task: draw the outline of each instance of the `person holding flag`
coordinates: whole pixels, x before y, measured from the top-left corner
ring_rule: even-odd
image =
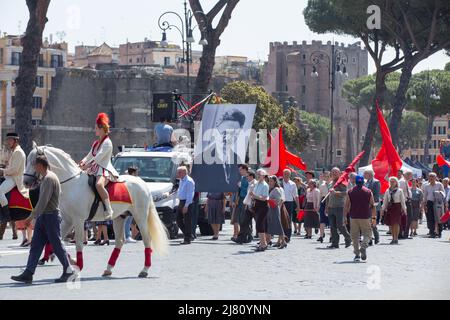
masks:
[[[339,232],[344,236],[345,240],[345,248],[349,247],[351,244],[351,238],[349,233],[345,225],[344,216],[344,199],[346,195],[347,189],[346,185],[342,183],[337,183],[341,176],[341,172],[339,168],[336,167],[331,170],[332,183],[331,181],[327,202],[328,200],[327,205],[325,210],[327,215],[328,215],[331,233],[331,237],[332,243],[327,248],[339,248]]]

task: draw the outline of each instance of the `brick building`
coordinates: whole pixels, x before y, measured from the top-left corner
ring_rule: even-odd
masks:
[[[263,78],[264,88],[283,104],[290,98],[297,101],[298,108],[305,111],[317,113],[330,119],[331,93],[330,63],[333,51],[331,42],[313,41],[309,44],[305,41],[299,43],[295,41],[291,44],[284,42],[270,43],[270,49],[268,61],[265,65]],[[336,73],[334,96],[333,164],[343,166],[350,162],[361,148],[368,121],[369,115],[367,111],[363,109],[358,116],[356,111],[341,95],[343,83],[348,79],[354,79],[366,75],[368,71],[368,58],[367,51],[361,47],[359,42],[347,46],[336,42],[334,49],[341,52],[342,62],[346,69],[347,76],[341,73]],[[321,167],[326,166],[329,162],[329,150],[328,141],[314,142],[315,147],[307,149],[302,155],[310,166]],[[314,66],[316,67],[317,77],[312,76]],[[315,60],[320,62],[315,64]]]

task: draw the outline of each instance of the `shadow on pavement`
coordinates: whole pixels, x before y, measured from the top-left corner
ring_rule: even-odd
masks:
[[[332,263],[335,264],[363,264],[367,262],[364,261],[356,262],[352,260],[348,260],[350,261],[336,261]]]
[[[19,266],[0,266],[0,269],[13,269],[20,268],[24,269],[26,266],[27,265],[23,265]],[[38,266],[39,269],[45,267],[43,268],[50,267],[54,267],[59,265],[54,264],[56,265],[46,265]]]
[[[43,279],[41,280],[34,280],[32,284],[27,284],[18,282],[14,282],[12,279],[10,283],[0,283],[0,289],[5,288],[19,288],[33,286],[56,285],[61,285],[61,283],[55,283],[54,280],[56,279]],[[107,277],[97,276],[95,277],[81,277],[79,282],[100,281],[122,280],[139,279],[156,279],[159,277],[155,277],[139,278],[138,276],[118,277]]]

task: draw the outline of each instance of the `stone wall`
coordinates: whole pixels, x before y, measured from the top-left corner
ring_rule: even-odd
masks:
[[[96,70],[60,69],[54,78],[49,100],[45,108],[42,125],[34,130],[34,138],[39,145],[50,144],[66,151],[77,161],[81,160],[88,151],[95,138],[94,131],[95,120],[98,112],[106,112],[111,118],[111,135],[115,148],[114,153],[118,152],[118,146],[125,145],[138,145],[151,144],[153,140],[153,124],[151,120],[151,106],[153,93],[172,92],[175,88],[182,92],[186,91],[186,77],[171,77],[148,74],[142,70]],[[214,92],[220,92],[221,88],[230,80],[221,78],[214,78],[212,85]],[[191,77],[191,88],[194,87],[195,79]]]

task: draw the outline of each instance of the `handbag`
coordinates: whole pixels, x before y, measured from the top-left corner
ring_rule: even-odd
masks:
[[[291,229],[291,220],[288,212],[284,204],[283,204],[281,208],[281,213],[280,211],[281,219],[281,223],[284,230]]]

